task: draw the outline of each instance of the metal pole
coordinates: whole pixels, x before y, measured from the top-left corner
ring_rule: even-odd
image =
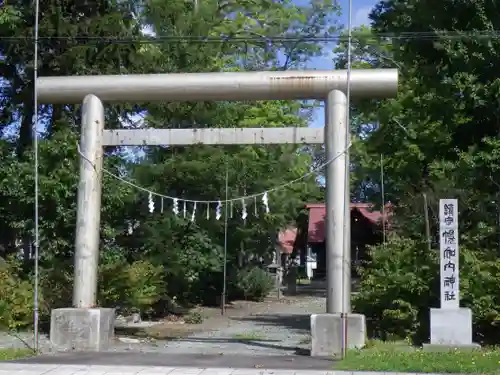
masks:
[[[326,207],[325,228],[327,271],[327,313],[341,313],[343,302],[343,274],[344,252],[344,225],[345,215],[344,211],[345,195],[345,152],[347,99],[345,93],[339,90],[334,90],[328,94],[325,106],[326,117],[325,130],[325,146],[326,160],[334,160],[327,165],[325,174],[326,184]]]
[[[351,141],[350,126],[350,108],[351,86],[352,62],[352,56],[351,52],[352,46],[352,0],[349,0],[348,7],[348,33],[347,56],[347,71],[346,75],[347,79],[346,88],[346,113],[345,162],[345,200],[344,207],[345,211],[344,232],[344,254],[343,287],[343,304],[342,313],[348,313],[351,311],[351,229],[351,211],[350,207],[351,203],[350,194],[350,155],[349,146]],[[343,324],[347,323],[344,318]]]
[[[227,290],[226,292],[227,274],[227,253],[228,231],[228,209],[229,203],[228,198],[229,194],[228,189],[228,163],[226,157],[226,164],[225,187],[225,204],[224,227],[224,244],[223,267],[223,288],[221,302],[221,314],[224,315],[225,313],[226,300],[226,296]]]
[[[102,137],[104,125],[104,110],[101,100],[94,95],[87,95],[83,101],[82,112],[82,123],[80,149],[81,154],[80,161],[80,176],[78,188],[76,236],[75,243],[75,259],[73,305],[78,308],[91,308],[96,306],[97,279],[99,252],[101,193],[103,156]]]
[[[276,239],[274,242],[275,247],[276,261],[277,266],[276,271],[276,279],[277,297],[278,301],[281,297],[282,276],[282,269],[281,250],[277,243]]]
[[[347,315],[350,312],[351,306],[351,214],[350,203],[351,205],[350,194],[350,156],[349,147],[351,135],[350,134],[350,107],[352,60],[351,50],[352,44],[352,0],[349,0],[348,7],[348,33],[347,56],[347,69],[346,98],[345,153],[345,179],[344,222],[343,275],[343,284],[342,291],[343,295],[342,308],[342,334],[341,351],[342,359],[346,356],[348,344],[347,339],[348,335],[347,332],[348,328]]]
[[[385,188],[384,175],[383,154],[380,155],[381,173],[381,195],[382,211],[383,239],[383,243],[385,246],[386,240],[386,220],[385,199]]]
[[[39,23],[39,0],[35,0],[35,22],[34,61],[34,110],[32,134],[33,134],[34,160],[35,197],[34,218],[34,229],[35,233],[34,250],[34,305],[34,350],[38,353],[39,347],[39,175],[38,171],[39,167],[38,144],[38,132],[37,128],[38,122],[38,97],[37,99],[38,53]]]

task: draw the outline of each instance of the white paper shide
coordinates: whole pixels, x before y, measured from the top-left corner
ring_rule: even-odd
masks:
[[[458,204],[457,199],[440,199],[439,211],[440,217],[440,282],[441,296],[440,300],[442,309],[455,309],[459,308],[459,248],[458,217]]]

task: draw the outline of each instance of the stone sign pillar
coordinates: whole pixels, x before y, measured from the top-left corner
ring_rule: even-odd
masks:
[[[472,313],[470,308],[460,308],[459,275],[459,241],[458,218],[458,199],[440,199],[439,213],[440,217],[440,227],[439,231],[440,241],[440,308],[430,308],[430,344],[424,344],[424,350],[447,350],[457,348],[476,348],[480,346],[472,342]]]

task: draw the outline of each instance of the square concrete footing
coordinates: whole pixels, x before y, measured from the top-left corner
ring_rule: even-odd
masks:
[[[114,338],[115,309],[106,308],[63,308],[52,310],[51,316],[50,337],[51,346],[54,351],[100,351],[109,348]]]
[[[480,345],[472,342],[473,333],[472,326],[472,313],[470,308],[449,308],[445,309],[439,308],[430,308],[430,344],[424,344],[422,348],[426,351],[472,350],[479,349]]]
[[[320,357],[331,357],[342,353],[342,334],[343,326],[341,314],[315,314],[311,316],[311,356]],[[366,320],[364,315],[358,314],[347,314],[347,330],[346,334],[347,340],[346,345],[348,349],[361,348],[365,346],[366,340]]]

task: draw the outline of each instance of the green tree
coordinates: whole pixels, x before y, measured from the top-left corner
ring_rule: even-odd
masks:
[[[430,254],[425,239],[424,214],[422,195],[426,194],[429,199],[433,253],[439,247],[437,204],[440,198],[457,197],[460,205],[462,305],[473,308],[476,339],[483,342],[497,342],[498,316],[500,297],[498,290],[489,287],[498,282],[497,259],[499,252],[498,211],[498,133],[497,76],[493,74],[498,48],[497,40],[488,36],[488,30],[495,30],[496,15],[487,2],[466,3],[447,1],[429,9],[427,1],[381,1],[372,13],[373,37],[364,37],[364,43],[372,44],[369,49],[376,51],[367,59],[365,53],[357,47],[354,60],[375,68],[385,63],[400,70],[399,96],[395,99],[355,104],[354,111],[365,123],[378,123],[363,142],[359,172],[379,183],[375,177],[380,171],[380,154],[384,155],[385,185],[386,198],[396,205],[392,228],[401,238],[372,250],[372,263],[364,270],[358,306],[379,319],[384,331],[401,335],[418,335],[420,340],[428,338],[428,307],[437,307],[438,283],[433,281],[437,276],[435,254]],[[387,41],[377,35],[396,35]],[[404,282],[405,275],[412,275],[412,282]],[[475,16],[466,20],[463,15],[469,13]],[[391,259],[390,265],[383,259]]]
[[[100,1],[89,3],[41,0],[38,76],[225,71],[260,69],[285,69],[304,66],[307,60],[321,52],[321,46],[301,36],[325,33],[334,27],[338,9],[331,1],[315,1],[300,7],[292,3],[266,0],[222,4],[214,1],[203,1],[196,12],[187,1],[118,2]],[[147,196],[105,175],[101,219],[101,280],[108,288],[99,295],[102,303],[129,304],[133,301],[155,301],[164,293],[193,302],[201,285],[219,292],[223,230],[221,223],[213,220],[215,206],[211,206],[211,221],[199,217],[194,224],[174,216],[167,201],[164,214],[150,215],[146,209]],[[0,75],[3,79],[0,124],[0,250],[2,256],[23,251],[29,253],[33,240],[33,213],[34,195],[32,135],[34,57],[33,52],[34,18],[32,2],[11,0],[0,16]],[[308,171],[310,159],[300,146],[288,147],[185,147],[142,148],[145,157],[130,161],[122,149],[106,149],[105,168],[160,193],[196,199],[224,197],[224,164],[230,167],[230,198],[260,192],[298,177]],[[39,107],[40,156],[40,248],[45,309],[69,305],[71,290],[78,166],[77,144],[80,120],[79,105],[48,105]],[[311,106],[299,102],[135,103],[107,106],[105,125],[109,128],[150,126],[160,128],[305,125]],[[245,259],[269,256],[277,228],[293,221],[297,207],[319,193],[313,177],[281,193],[270,196],[271,214],[254,216],[251,200],[247,202],[250,216],[244,226],[238,218],[241,213],[241,202],[234,203],[234,220],[230,221],[231,240],[228,260],[235,265],[242,252]],[[155,280],[148,286],[137,284],[133,275],[141,270],[149,271]],[[128,264],[126,275],[110,281],[108,276],[124,264]],[[129,221],[140,224],[133,236],[126,234]],[[28,260],[22,278],[28,279],[33,268]],[[134,286],[143,291],[142,297],[129,292]],[[223,37],[219,42],[205,41],[209,37]],[[144,34],[145,26],[155,35]],[[114,293],[118,286],[126,288],[119,293]],[[215,280],[203,279],[209,273]],[[161,284],[156,276],[163,272]],[[145,118],[137,122],[138,113]],[[277,39],[270,44],[268,37]]]
[[[331,29],[331,18],[337,14],[331,2],[312,2],[310,6],[298,7],[290,2],[252,1],[221,5],[204,1],[196,12],[189,3],[179,2],[174,5],[152,2],[145,11],[144,18],[158,38],[163,38],[164,42],[154,45],[155,53],[167,57],[165,71],[187,72],[253,69],[284,69],[303,66],[306,60],[320,52],[320,47],[304,38],[291,44],[286,40],[308,33],[313,34]],[[261,192],[299,177],[309,170],[310,158],[300,147],[209,147],[205,146],[171,147],[156,149],[145,148],[145,157],[131,173],[131,177],[161,194],[192,199],[222,199],[225,195],[225,168],[229,169],[229,197],[234,198]],[[304,126],[311,106],[292,102],[275,101],[271,102],[215,103],[188,103],[148,106],[143,126],[175,128],[206,127],[243,127]],[[282,193],[270,195],[272,214],[263,216],[260,198],[246,200],[249,217],[243,226],[241,218],[242,202],[236,199],[231,208],[233,215],[229,225],[228,261],[232,267],[260,257],[268,258],[273,250],[276,229],[294,221],[298,208],[318,193],[316,181],[312,177]],[[212,274],[221,270],[220,247],[224,239],[222,222],[213,220],[215,204],[197,206],[197,234],[189,246],[198,247],[213,246],[214,252],[197,251],[197,262],[213,266]],[[170,251],[178,255],[191,250],[177,240],[166,246],[162,245],[162,236],[145,236],[158,242],[156,246],[138,234],[134,238],[134,248],[139,243],[145,243],[163,253],[159,257],[166,265]],[[146,197],[142,195],[130,212],[137,218],[142,208],[139,221],[152,228],[164,225],[163,219],[145,213]],[[200,37],[224,36],[228,39],[220,43],[199,43]],[[172,216],[171,201],[164,201],[164,216]],[[182,239],[190,220],[185,220],[178,237]],[[283,38],[284,42],[269,43],[269,38]],[[189,276],[189,289],[199,282]],[[214,291],[216,295],[220,295],[220,279]],[[211,220],[205,219],[207,209],[211,210]],[[181,40],[184,35],[193,35],[191,39]],[[194,209],[191,203],[187,208],[190,213]],[[284,63],[278,56],[286,55]],[[177,272],[187,275],[180,267]],[[157,200],[156,207],[162,203]]]

